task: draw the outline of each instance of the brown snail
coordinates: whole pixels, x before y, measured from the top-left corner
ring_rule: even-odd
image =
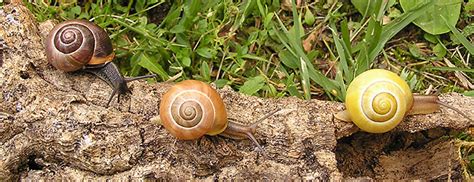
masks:
[[[372,69],[359,75],[352,81],[348,87],[345,102],[347,110],[340,112],[335,115],[336,118],[345,121],[351,121],[364,131],[372,133],[383,133],[391,130],[397,126],[407,115],[432,113],[438,111],[441,105],[454,110],[471,121],[473,121],[459,110],[440,101],[438,97],[434,95],[413,95],[408,85],[404,80],[394,73],[386,70],[378,69]]]
[[[107,33],[102,28],[91,22],[84,20],[68,20],[56,25],[50,32],[46,40],[46,53],[49,63],[53,65],[56,68],[68,72],[80,70],[86,71],[94,74],[103,80],[113,88],[113,91],[107,103],[107,107],[116,93],[118,95],[116,100],[120,101],[120,95],[130,92],[127,85],[127,82],[140,79],[155,77],[157,75],[148,75],[131,78],[124,78],[120,73],[116,65],[111,62],[114,58],[113,46]]]
[[[247,138],[251,140],[258,146],[260,150],[263,150],[257,141],[254,136],[257,124],[278,111],[276,110],[268,114],[252,124],[247,126],[239,123],[228,120],[225,106],[223,101],[218,92],[207,84],[200,81],[192,80],[187,80],[176,84],[167,91],[163,96],[160,105],[160,118],[162,124],[171,134],[179,139],[187,140],[191,140],[199,138],[206,134],[209,135],[220,135],[234,139],[243,139]]]

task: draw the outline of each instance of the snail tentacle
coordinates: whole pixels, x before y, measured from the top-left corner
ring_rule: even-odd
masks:
[[[444,106],[445,107],[453,110],[470,121],[470,122],[474,122],[474,120],[465,114],[465,113],[458,109],[452,106],[438,100],[436,102],[440,105]]]
[[[253,141],[262,152],[264,152],[263,148],[258,142],[254,136],[255,131],[256,133],[256,128],[258,124],[259,124],[282,109],[278,108],[271,112],[260,118],[256,121],[249,125],[244,125],[238,122],[229,122],[228,126],[220,135],[230,138],[235,139],[242,139],[247,138]]]

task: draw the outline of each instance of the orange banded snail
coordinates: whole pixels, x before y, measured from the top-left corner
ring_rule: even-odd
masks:
[[[406,115],[417,114],[426,114],[438,111],[441,105],[454,110],[469,119],[465,114],[454,108],[439,101],[438,97],[433,95],[413,95],[408,85],[404,80],[394,73],[386,70],[378,69],[372,69],[359,75],[352,81],[348,87],[345,102],[347,110],[340,112],[335,115],[336,118],[345,121],[352,121],[361,129],[367,132],[374,133],[383,133],[393,129],[403,120]]]
[[[162,97],[160,105],[160,119],[162,124],[171,134],[179,139],[187,140],[191,140],[199,138],[206,134],[209,135],[220,135],[234,139],[243,139],[247,138],[251,140],[258,146],[260,150],[263,150],[255,138],[256,127],[259,123],[280,110],[273,111],[252,124],[247,126],[239,123],[228,120],[225,106],[223,101],[217,91],[204,82],[193,80],[186,80],[176,84],[167,91]]]
[[[117,100],[120,101],[120,95],[130,92],[127,85],[127,82],[140,79],[155,77],[157,75],[148,75],[131,78],[124,78],[120,73],[116,65],[111,62],[114,58],[113,46],[109,37],[105,31],[94,23],[84,20],[68,20],[56,25],[50,32],[45,43],[46,53],[49,63],[53,65],[56,68],[66,72],[81,70],[92,73],[99,77],[112,87],[113,91],[108,101],[107,106],[108,106],[116,93],[118,96]]]

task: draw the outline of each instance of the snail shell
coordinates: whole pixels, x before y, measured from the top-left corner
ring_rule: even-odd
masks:
[[[352,121],[362,130],[373,133],[381,133],[389,131],[398,125],[412,108],[413,102],[413,95],[407,83],[396,74],[382,69],[374,69],[365,72],[357,76],[348,87],[345,101],[346,107]]]
[[[79,70],[86,65],[100,65],[109,62],[114,58],[113,47],[109,37],[105,31],[94,23],[84,20],[69,20],[61,23],[54,27],[49,34],[46,40],[46,54],[49,62],[56,68],[67,72]]]
[[[211,87],[207,84],[196,80],[187,80],[176,84],[163,95],[160,105],[160,115],[163,126],[173,135],[179,139],[188,140],[196,139],[206,134],[209,135],[216,135],[222,133],[227,127],[228,120],[225,106],[219,94]]]

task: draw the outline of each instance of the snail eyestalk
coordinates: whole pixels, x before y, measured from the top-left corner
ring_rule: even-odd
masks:
[[[437,102],[438,104],[450,109],[451,109],[458,113],[467,119],[471,122],[474,122],[473,119],[470,118],[464,113],[458,109],[445,103],[438,100]]]
[[[235,122],[229,122],[229,123],[226,129],[220,135],[230,138],[235,139],[242,139],[247,138],[253,141],[259,149],[263,152],[264,152],[264,148],[260,145],[256,139],[253,134],[256,132],[256,128],[258,124],[259,124],[269,117],[273,115],[277,112],[281,110],[282,109],[277,109],[273,111],[262,117],[256,121],[249,125],[245,125]]]
[[[418,114],[426,114],[433,113],[440,110],[440,106],[442,106],[451,109],[472,122],[473,120],[470,118],[464,113],[458,109],[452,106],[440,101],[438,97],[433,95],[414,95],[414,101],[413,106],[409,114],[411,115]]]
[[[146,75],[135,77],[131,77],[125,78],[125,80],[127,83],[133,81],[143,79],[149,78],[153,78],[157,76],[156,74],[152,74],[150,75]]]
[[[251,128],[257,128],[255,127],[269,117],[282,110],[279,108],[277,109],[276,109],[273,111],[262,117],[255,122],[250,125]]]

